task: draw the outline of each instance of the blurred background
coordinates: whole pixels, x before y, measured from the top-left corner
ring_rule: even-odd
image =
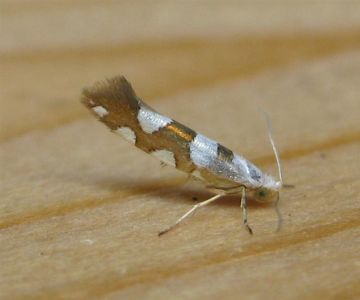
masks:
[[[150,102],[183,91],[212,86],[237,79],[253,77],[270,70],[293,64],[301,64],[352,50],[358,50],[360,46],[360,13],[358,1],[144,1],[43,1],[1,0],[1,41],[0,46],[1,70],[1,99],[9,99],[6,111],[17,111],[14,115],[1,110],[1,139],[7,139],[37,128],[50,127],[77,119],[88,113],[73,100],[79,97],[80,88],[107,77],[122,74],[135,83],[143,98]]]

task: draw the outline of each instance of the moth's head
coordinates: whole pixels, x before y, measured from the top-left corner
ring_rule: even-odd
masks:
[[[282,187],[282,183],[279,181],[277,181],[272,177],[268,175],[264,174],[263,177],[263,181],[262,185],[250,191],[249,192],[249,196],[253,199],[259,202],[264,203],[268,203],[275,202],[279,200],[279,192]]]
[[[273,203],[276,212],[278,217],[278,221],[277,230],[278,232],[281,228],[282,223],[282,219],[280,211],[278,206],[280,198],[280,189],[282,185],[279,181],[279,186],[275,188],[274,187],[270,188],[265,186],[262,186],[256,189],[249,191],[252,198],[253,199],[261,203]]]
[[[278,190],[270,189],[266,187],[259,187],[251,192],[251,197],[255,200],[262,203],[271,203],[279,200],[279,192]]]

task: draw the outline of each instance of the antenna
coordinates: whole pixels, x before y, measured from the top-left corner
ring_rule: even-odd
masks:
[[[268,132],[268,136],[275,156],[277,164],[278,170],[279,179],[281,183],[281,186],[283,186],[282,172],[280,160],[279,156],[274,140],[272,136],[272,128],[270,118],[268,114],[264,111],[262,111],[265,117],[267,125]],[[279,200],[280,202],[279,190],[278,192],[277,198],[274,204],[274,208],[278,217],[278,222],[276,232],[280,231],[282,226],[283,219],[279,208]]]
[[[283,185],[282,172],[282,170],[279,156],[274,140],[272,136],[272,128],[270,119],[268,114],[264,111],[262,111],[265,117],[267,125],[268,132],[268,136],[274,153],[276,159],[278,170],[279,179],[281,183],[281,185]]]

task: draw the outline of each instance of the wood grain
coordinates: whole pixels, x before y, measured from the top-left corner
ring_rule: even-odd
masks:
[[[0,299],[220,299],[354,299],[360,297],[360,55],[360,25],[358,21],[359,5],[338,3],[248,4],[215,1],[208,4],[156,1],[149,3],[86,1],[18,1],[1,2],[3,42],[0,46],[1,69],[0,244]],[[239,198],[230,197],[206,207],[173,232],[158,238],[157,233],[168,226],[195,203],[211,195],[196,183],[186,183],[186,176],[170,168],[162,168],[156,159],[150,157],[113,135],[81,106],[79,98],[82,87],[115,74],[124,74],[130,79],[138,94],[158,110],[218,141],[253,161],[267,171],[276,174],[276,168],[259,107],[271,114],[276,140],[281,153],[286,181],[296,186],[281,193],[281,209],[284,216],[284,228],[275,234],[276,216],[271,206],[251,203],[249,220],[256,234],[251,236],[242,228]]]

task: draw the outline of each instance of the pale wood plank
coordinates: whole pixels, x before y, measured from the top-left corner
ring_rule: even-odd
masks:
[[[62,46],[45,34],[42,38],[29,36],[28,40],[10,45],[10,38],[1,48],[1,67],[0,246],[0,298],[9,299],[100,299],[220,299],[265,299],[355,299],[360,297],[359,223],[360,207],[360,133],[359,30],[354,18],[356,5],[328,4],[320,19],[308,18],[308,9],[322,6],[298,4],[293,8],[276,4],[270,10],[283,17],[272,27],[268,25],[266,38],[258,32],[263,23],[236,30],[240,23],[231,24],[231,36],[221,33],[230,23],[223,19],[215,35],[203,26],[194,34],[179,35],[175,28],[166,27],[162,33],[163,41],[143,39],[135,33],[131,42],[112,43],[108,38],[114,29],[100,39],[84,35],[83,46],[79,47],[74,36],[67,35],[65,28],[72,28],[70,23],[60,30]],[[141,96],[159,110],[219,141],[256,162],[271,173],[276,171],[259,108],[266,110],[272,117],[275,136],[282,154],[286,180],[297,188],[283,191],[281,206],[286,221],[281,233],[274,233],[276,218],[272,207],[250,204],[250,220],[256,234],[251,238],[241,227],[239,198],[228,198],[204,209],[175,231],[158,239],[157,232],[171,223],[194,203],[192,195],[204,200],[210,194],[197,184],[184,185],[185,176],[169,168],[161,168],[156,160],[132,148],[88,115],[78,101],[81,87],[120,72],[128,76]],[[48,21],[75,9],[75,15],[82,11],[87,21],[98,8],[115,23],[117,4],[93,2],[88,8],[86,2],[34,2],[34,6],[18,1],[14,3],[2,3],[8,24],[14,24],[24,17],[18,29],[30,24],[39,16]],[[301,7],[296,16],[302,23],[282,31],[278,25],[286,26],[296,7]],[[168,5],[157,12],[176,14],[180,7]],[[249,5],[249,19],[260,5]],[[345,11],[349,13],[348,23],[341,25]],[[214,2],[208,9],[214,12],[220,8]],[[225,16],[232,9],[230,4],[224,9]],[[317,34],[311,34],[310,28],[316,28]],[[174,39],[163,43],[171,35]],[[208,20],[203,15],[200,23]]]

